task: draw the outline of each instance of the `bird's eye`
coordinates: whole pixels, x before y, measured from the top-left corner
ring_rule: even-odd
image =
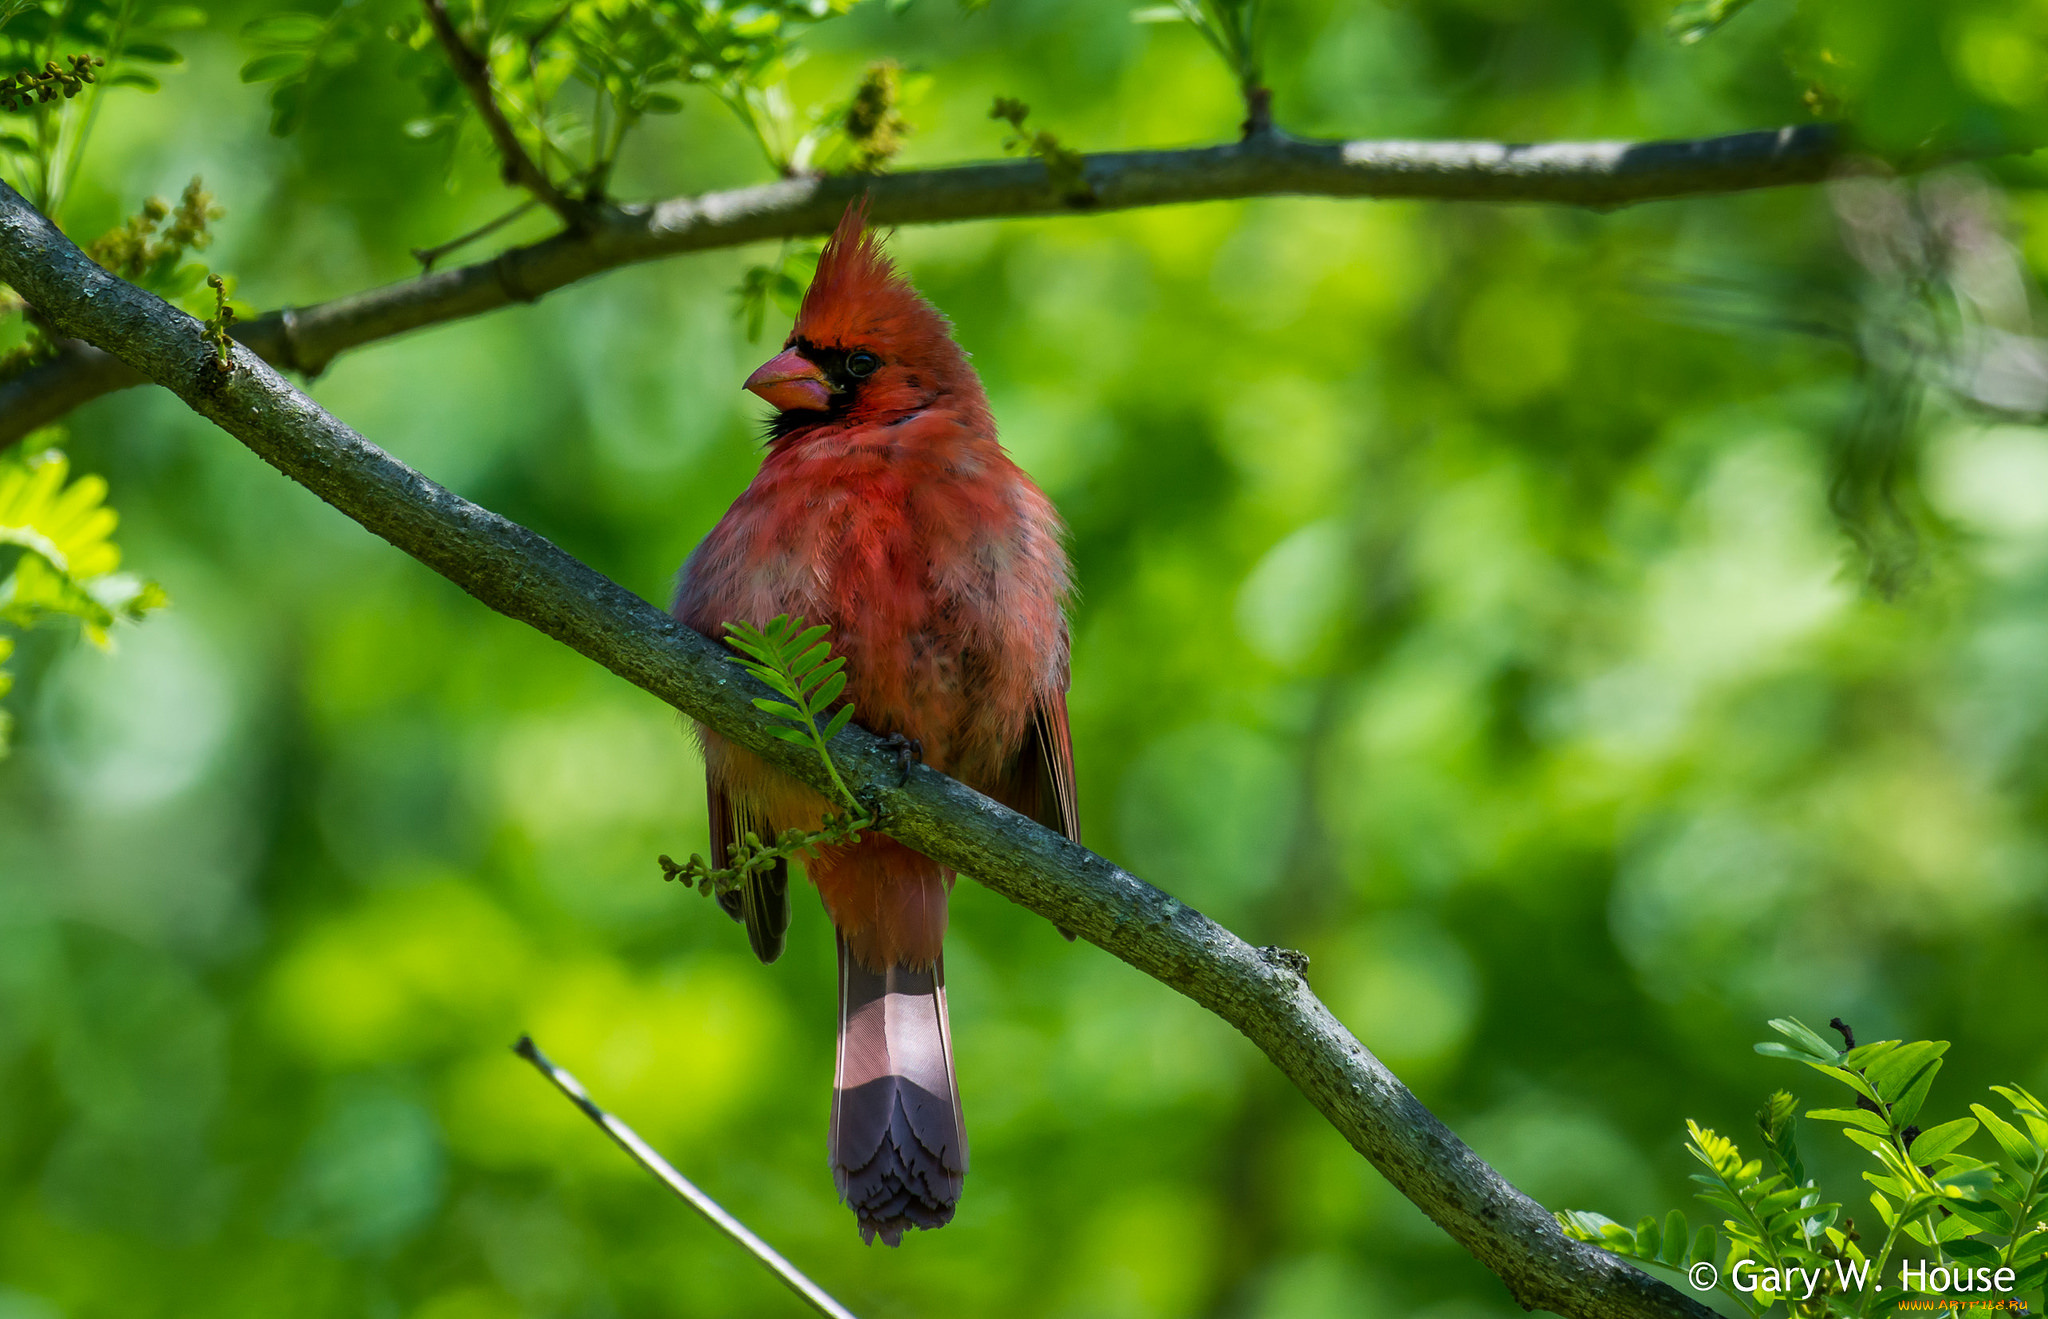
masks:
[[[848,356],[845,363],[846,369],[854,377],[865,377],[871,374],[881,365],[881,361],[875,354],[864,351],[856,351]]]

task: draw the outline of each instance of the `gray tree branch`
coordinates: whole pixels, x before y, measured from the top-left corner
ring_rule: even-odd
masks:
[[[1607,1252],[1565,1237],[1551,1216],[1473,1153],[1343,1026],[1313,994],[1290,954],[1249,945],[1204,915],[1108,861],[923,765],[902,773],[895,749],[855,726],[833,742],[834,761],[857,795],[881,816],[883,831],[1097,945],[1219,1015],[1246,1035],[1386,1178],[1503,1281],[1520,1304],[1586,1319],[1714,1319],[1712,1311]],[[198,321],[95,265],[13,190],[0,183],[0,276],[64,333],[99,345],[212,420],[280,471],[501,613],[526,622],[822,791],[828,788],[824,768],[812,753],[771,736],[774,721],[749,703],[764,692],[722,649],[529,530],[455,495],[388,455],[318,407],[244,346],[233,349],[233,370],[222,374]]]
[[[274,366],[314,376],[342,352],[406,332],[489,312],[623,265],[697,251],[830,231],[849,199],[866,190],[877,223],[898,225],[1035,215],[1070,214],[1270,195],[1545,203],[1608,208],[1637,202],[1817,182],[1842,161],[1842,135],[1830,125],[1813,125],[1688,141],[1509,144],[1485,142],[1307,141],[1272,131],[1228,146],[1106,153],[1083,157],[1093,203],[1079,207],[1054,190],[1042,161],[1025,160],[861,176],[809,177],[640,205],[590,207],[581,228],[474,263],[306,307],[272,312],[234,328],[237,339]],[[118,358],[67,345],[57,358],[0,385],[0,445],[12,441],[96,396],[146,381]]]

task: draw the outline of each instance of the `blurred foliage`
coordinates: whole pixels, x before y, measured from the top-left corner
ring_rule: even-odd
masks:
[[[1754,0],[1682,0],[1673,11],[1667,23],[1667,30],[1679,41],[1687,43],[1697,42],[1713,32],[1747,7]]]
[[[893,249],[975,355],[1010,447],[1067,515],[1079,579],[1072,716],[1087,841],[1253,939],[1306,950],[1316,991],[1481,1153],[1547,1205],[1596,1205],[1627,1223],[1678,1202],[1699,1164],[1669,1138],[1679,1118],[1740,1132],[1779,1065],[1743,1051],[1759,1018],[1844,1016],[1891,1040],[1951,1039],[1944,1083],[2048,1094],[2048,989],[2026,974],[2048,934],[2048,470],[2039,276],[2048,266],[2048,175],[2017,155],[1975,168],[1594,213],[1284,198],[1126,213],[901,229]],[[661,881],[652,858],[704,847],[701,767],[674,713],[395,554],[158,392],[109,395],[72,418],[71,461],[113,484],[126,554],[178,598],[103,656],[54,626],[14,635],[16,753],[0,767],[0,1315],[755,1316],[793,1304],[772,1280],[664,1197],[508,1050],[523,1029],[729,1207],[864,1316],[1517,1314],[1499,1283],[1406,1204],[1236,1034],[1172,993],[963,881],[949,936],[950,1011],[976,1165],[958,1220],[893,1252],[863,1249],[823,1167],[832,1052],[833,940],[807,899],[773,968],[754,964],[735,925]],[[2048,90],[2048,8],[2015,0],[1753,4],[1702,42],[1673,41],[1668,2],[1278,0],[1265,6],[1261,69],[1283,128],[1331,137],[1674,138],[1800,121],[1835,103],[1863,142],[1901,151],[2036,132]],[[759,417],[738,386],[759,358],[730,294],[779,244],[622,270],[519,308],[349,354],[310,385],[320,402],[434,478],[528,525],[652,599],[757,467]],[[110,94],[62,217],[88,239],[199,173],[230,211],[206,257],[253,307],[304,305],[414,273],[411,254],[502,216],[509,198],[487,144],[447,99],[408,5],[362,0],[308,63],[291,136],[272,136],[270,87],[237,80],[281,6],[211,4],[154,98],[90,89],[49,114]],[[952,4],[868,5],[815,25],[779,79],[800,137],[884,59],[929,82],[892,170],[999,155],[993,98],[1015,97],[1074,151],[1234,139],[1246,114],[1237,82],[1196,29],[1081,0],[1002,0],[967,18]],[[632,199],[759,183],[776,169],[712,84],[679,79],[621,141],[605,190]],[[499,5],[450,7],[511,87],[525,50]],[[1801,1133],[1799,1157],[1819,1185],[1853,1184],[1860,1149]],[[592,132],[598,91],[555,55],[551,106]],[[492,239],[533,242],[559,223],[536,207]],[[565,137],[556,178],[588,169],[593,137]]]
[[[2014,1114],[2010,1122],[1980,1103],[1970,1107],[1977,1114],[1923,1128],[1917,1122],[1948,1047],[1947,1041],[1880,1041],[1858,1046],[1837,1017],[1847,1048],[1839,1050],[1795,1018],[1770,1022],[1783,1039],[1756,1045],[1757,1053],[1803,1063],[1849,1088],[1855,1107],[1812,1109],[1807,1118],[1842,1124],[1843,1135],[1871,1156],[1877,1170],[1861,1172],[1878,1220],[1867,1236],[1822,1193],[1799,1157],[1794,1119],[1799,1101],[1787,1091],[1774,1092],[1757,1118],[1772,1170],[1761,1160],[1745,1160],[1734,1142],[1690,1122],[1688,1151],[1711,1172],[1692,1175],[1701,1199],[1723,1212],[1724,1245],[1717,1253],[1714,1227],[1691,1229],[1682,1211],[1643,1218],[1633,1231],[1596,1213],[1563,1210],[1557,1217],[1568,1233],[1644,1263],[1684,1272],[1688,1264],[1717,1263],[1719,1290],[1747,1313],[1760,1316],[1783,1304],[1788,1314],[1819,1318],[1884,1316],[1905,1308],[1943,1308],[1937,1299],[1962,1291],[1981,1309],[1987,1292],[2033,1295],[2048,1277],[2048,1108],[2021,1086],[1992,1086]],[[2003,1164],[1960,1151],[1981,1129],[1988,1129]],[[1959,1272],[1971,1282],[1951,1288]]]

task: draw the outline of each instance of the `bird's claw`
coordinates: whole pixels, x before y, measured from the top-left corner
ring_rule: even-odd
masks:
[[[912,766],[923,762],[923,751],[921,741],[898,732],[890,734],[883,739],[883,744],[893,750],[897,757],[900,776],[903,783],[907,784]]]

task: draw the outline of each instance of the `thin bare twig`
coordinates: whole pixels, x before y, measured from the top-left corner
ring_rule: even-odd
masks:
[[[548,1059],[528,1035],[522,1035],[513,1051],[531,1063],[629,1155],[722,1232],[755,1257],[819,1313],[831,1319],[856,1319],[850,1312],[682,1174],[619,1119],[596,1104],[575,1077]]]
[[[541,203],[535,198],[530,198],[519,205],[478,227],[432,247],[411,249],[411,254],[420,263],[423,273],[430,272],[435,264],[443,257],[493,233],[523,216]]]
[[[428,19],[458,78],[471,97],[500,156],[504,181],[527,190],[556,213],[571,230],[581,230],[588,221],[588,208],[564,195],[529,155],[498,104],[486,59],[468,47],[447,13],[445,0],[423,0]]]

